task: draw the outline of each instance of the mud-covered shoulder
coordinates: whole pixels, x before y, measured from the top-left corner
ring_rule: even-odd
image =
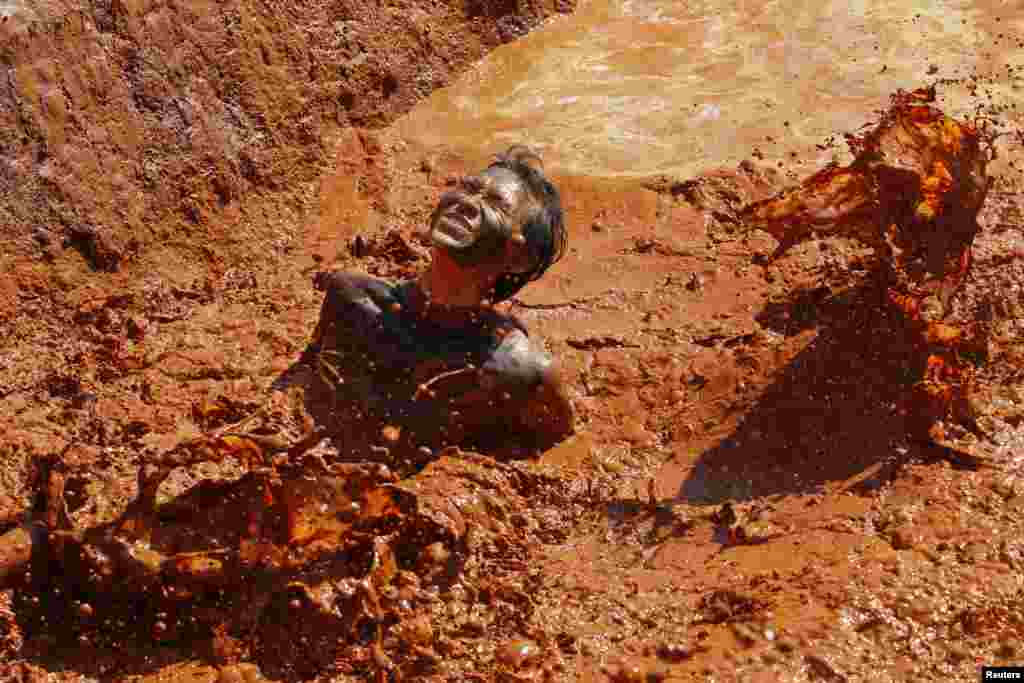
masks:
[[[343,339],[348,345],[359,340],[378,340],[381,329],[387,325],[388,319],[399,303],[398,287],[391,282],[360,273],[344,271],[320,272],[314,279],[314,287],[325,293],[312,346],[313,349],[333,348]]]
[[[491,356],[483,365],[484,372],[494,376],[500,384],[516,387],[528,388],[543,383],[554,370],[554,360],[552,356],[537,346],[520,327],[511,327],[507,329],[502,327],[504,334]]]
[[[399,290],[401,286],[386,280],[362,273],[349,271],[326,271],[315,274],[313,281],[315,288],[324,292],[328,296],[351,302],[367,299],[382,309],[399,301]]]

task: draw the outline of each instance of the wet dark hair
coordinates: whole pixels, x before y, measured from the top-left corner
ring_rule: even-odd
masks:
[[[514,145],[498,156],[488,168],[504,168],[516,174],[540,205],[524,222],[522,230],[534,267],[524,272],[508,272],[500,275],[492,290],[491,301],[497,303],[511,298],[528,283],[538,279],[555,263],[563,257],[567,247],[567,231],[564,224],[559,192],[539,167],[543,164],[539,156],[523,145]],[[530,165],[530,161],[538,165]]]

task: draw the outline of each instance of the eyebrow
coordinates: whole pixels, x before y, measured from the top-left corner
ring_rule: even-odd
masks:
[[[482,191],[485,196],[490,199],[499,201],[504,208],[510,208],[512,204],[512,194],[515,192],[503,182],[493,176],[486,173],[482,173],[472,176],[467,176],[463,179],[463,183],[474,186]],[[524,192],[529,195],[529,190],[523,185]],[[521,179],[519,184],[522,185]]]

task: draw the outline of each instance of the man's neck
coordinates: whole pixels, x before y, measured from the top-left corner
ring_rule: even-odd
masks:
[[[456,263],[442,249],[434,249],[430,268],[420,276],[418,281],[420,288],[426,296],[428,306],[454,309],[461,308],[480,308],[493,286],[492,279],[474,269],[465,268]]]

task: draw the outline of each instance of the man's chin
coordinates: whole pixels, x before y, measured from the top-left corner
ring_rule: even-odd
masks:
[[[434,246],[447,250],[461,251],[470,246],[465,239],[461,239],[441,230],[435,229],[430,232],[431,241]]]

